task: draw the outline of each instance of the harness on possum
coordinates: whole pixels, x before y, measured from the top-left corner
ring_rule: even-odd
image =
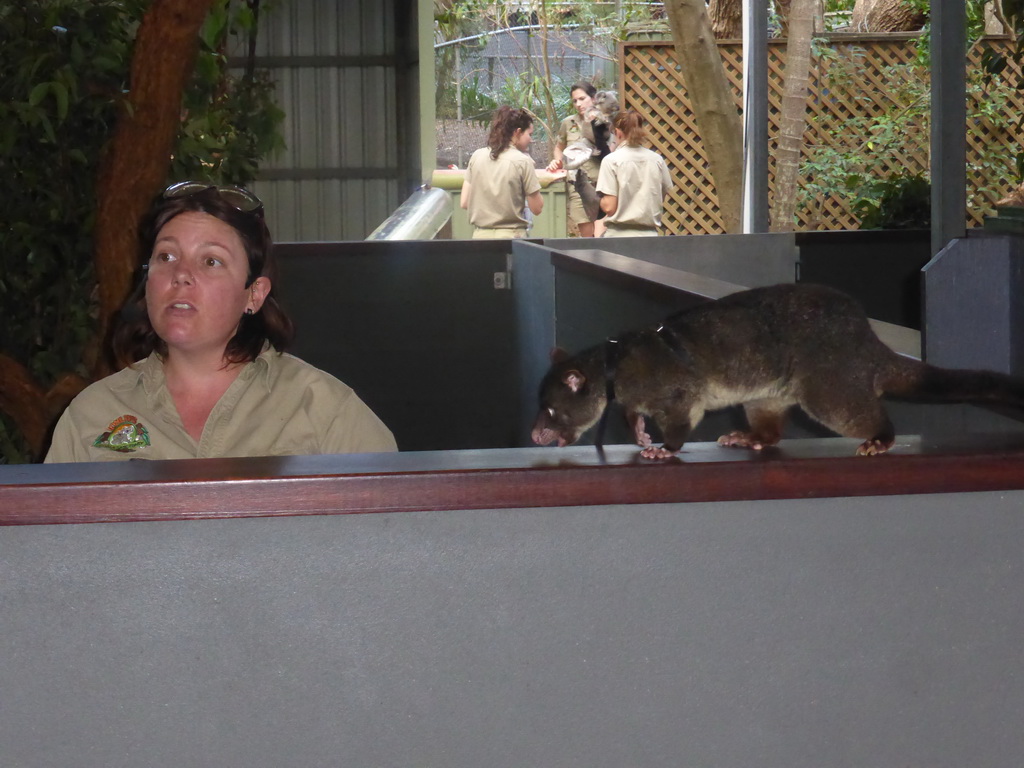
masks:
[[[605,341],[603,349],[606,403],[602,412],[595,435],[595,446],[599,452],[603,453],[604,438],[610,406],[615,397],[615,377],[618,364],[621,358],[621,349],[618,339],[609,338]],[[659,338],[678,356],[683,359],[688,359],[689,355],[675,334],[666,326],[662,324],[655,331]]]
[[[614,381],[616,368],[619,358],[619,343],[617,339],[609,338],[604,342],[604,367],[606,398],[606,402],[601,415],[595,435],[595,446],[599,452],[603,452],[604,437],[610,406],[615,397]]]

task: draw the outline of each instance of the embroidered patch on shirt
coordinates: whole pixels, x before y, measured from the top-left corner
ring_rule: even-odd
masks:
[[[106,448],[120,452],[130,452],[150,445],[148,430],[138,421],[137,417],[130,415],[123,415],[116,419],[108,426],[108,430],[99,436],[93,443],[94,447]]]

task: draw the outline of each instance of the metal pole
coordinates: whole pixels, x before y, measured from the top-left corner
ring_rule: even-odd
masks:
[[[939,2],[931,4],[931,236],[932,255],[936,254],[952,240],[966,235],[966,107],[965,102],[966,80],[965,4],[961,2]]]
[[[767,232],[769,228],[768,183],[768,115],[767,0],[743,0],[743,42],[744,168],[742,214],[742,232],[747,233]]]

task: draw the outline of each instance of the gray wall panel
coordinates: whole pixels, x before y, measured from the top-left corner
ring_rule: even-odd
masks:
[[[520,412],[519,417],[520,428],[517,445],[532,445],[530,431],[537,412],[537,393],[540,383],[550,364],[550,354],[556,343],[556,311],[555,288],[556,272],[551,262],[550,251],[540,245],[524,241],[514,241],[512,247],[512,292],[515,314],[515,336],[517,347]]]
[[[48,766],[364,766],[695,766],[793,768],[926,765],[935,768],[1005,768],[1024,754],[1024,689],[1016,679],[1024,661],[1022,493],[803,501],[416,513],[237,520],[5,528],[0,569],[0,691],[0,757],[5,765]]]
[[[288,244],[281,246],[281,300],[298,326],[294,353],[351,385],[393,431],[402,450],[416,450],[509,447],[516,445],[520,388],[515,351],[513,292],[493,289],[493,274],[505,270],[508,241],[464,242],[420,241],[401,243],[381,241],[364,243]]]
[[[1024,348],[1020,338],[1024,331],[1024,302],[1021,298],[1021,290],[1024,285],[1024,242],[1020,237],[982,232],[951,241],[925,268],[926,303],[924,336],[926,359],[931,363],[945,367],[990,369],[1019,376],[1024,375]]]
[[[711,235],[650,238],[612,238],[590,241],[578,239],[545,239],[545,245],[562,250],[599,248],[603,250],[749,287],[795,281],[798,254],[793,233],[766,233],[757,235]]]

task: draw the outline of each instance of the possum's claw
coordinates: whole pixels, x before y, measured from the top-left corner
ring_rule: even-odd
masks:
[[[678,452],[666,449],[662,446],[656,446],[650,445],[642,450],[640,454],[642,458],[649,459],[661,460],[673,458]]]
[[[859,456],[868,456],[881,455],[887,452],[892,446],[894,441],[887,441],[876,438],[863,442],[857,449],[856,454]]]
[[[765,439],[761,436],[749,432],[735,431],[724,435],[720,436],[717,441],[719,445],[731,447],[736,447],[747,448],[758,451],[775,444],[775,443]]]

